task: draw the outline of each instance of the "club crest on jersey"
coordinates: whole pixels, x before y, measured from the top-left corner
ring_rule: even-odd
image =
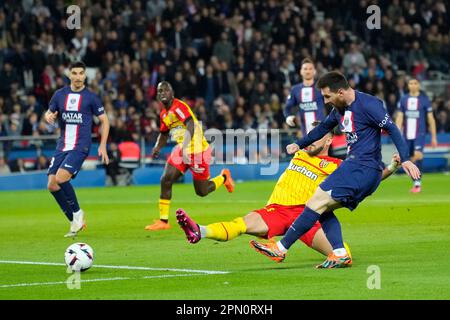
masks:
[[[67,100],[65,104],[64,109],[66,111],[79,111],[79,110],[81,103],[82,98],[80,94],[69,93],[71,94],[68,94]]]
[[[352,132],[354,132],[353,119],[353,115],[352,111],[346,110],[343,118],[340,124],[343,126],[342,131],[347,133]]]
[[[325,160],[321,160],[320,164],[319,162],[319,167],[322,168],[326,168],[329,164],[329,162]]]

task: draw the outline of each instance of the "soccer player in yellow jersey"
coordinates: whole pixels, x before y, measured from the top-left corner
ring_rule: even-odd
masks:
[[[185,233],[189,242],[194,244],[204,238],[222,241],[228,241],[242,234],[247,234],[265,238],[284,235],[295,219],[302,213],[306,203],[311,197],[321,182],[339,166],[341,160],[327,156],[333,137],[331,132],[315,142],[305,150],[301,150],[296,153],[285,171],[280,177],[265,207],[251,212],[244,217],[240,217],[228,222],[213,223],[206,226],[199,225],[182,209],[177,209],[177,221]],[[325,255],[332,253],[332,247],[325,235],[318,221],[309,231],[300,238],[306,245]],[[395,171],[399,162],[399,157],[395,154],[390,165],[383,171],[383,180]],[[318,125],[317,121],[314,126]]]
[[[192,172],[196,194],[203,197],[216,190],[223,184],[229,192],[233,192],[234,188],[234,184],[229,169],[224,169],[218,177],[210,179],[210,174],[209,165],[211,157],[211,149],[203,134],[202,128],[189,106],[184,102],[178,99],[174,98],[174,93],[170,83],[163,81],[158,84],[157,89],[157,97],[163,108],[160,114],[160,132],[155,146],[152,152],[154,158],[158,156],[161,149],[167,142],[170,133],[172,137],[177,143],[167,161],[161,180],[161,192],[159,202],[159,208],[160,218],[152,224],[145,227],[145,229],[151,231],[169,229],[171,225],[168,223],[169,215],[170,202],[172,195],[172,186],[188,169]]]

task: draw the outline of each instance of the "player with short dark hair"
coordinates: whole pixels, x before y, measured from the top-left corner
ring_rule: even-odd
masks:
[[[323,97],[319,89],[314,87],[314,78],[316,74],[316,70],[313,60],[309,58],[304,58],[301,63],[300,74],[302,77],[302,82],[293,86],[287,99],[286,105],[284,109],[284,115],[289,126],[294,127],[295,123],[296,115],[298,115],[300,120],[300,126],[303,136],[305,135],[313,128],[312,123],[316,121],[322,121],[326,116],[326,111]]]
[[[155,146],[152,151],[152,157],[157,157],[161,149],[167,142],[170,134],[177,143],[166,163],[163,174],[161,178],[161,192],[159,202],[159,220],[154,221],[154,223],[145,227],[146,230],[152,231],[169,229],[170,225],[168,221],[169,215],[170,201],[172,197],[172,186],[188,169],[192,172],[196,194],[203,197],[216,190],[223,185],[227,188],[228,192],[233,192],[234,188],[234,183],[229,170],[225,168],[216,178],[210,179],[210,172],[209,165],[211,158],[211,149],[203,134],[202,126],[201,125],[188,105],[181,100],[175,98],[173,89],[169,82],[163,81],[157,85],[157,99],[160,101],[162,108],[160,115],[160,132]]]
[[[88,154],[91,146],[92,125],[93,115],[97,116],[101,123],[101,140],[98,150],[98,154],[102,159],[102,163],[109,163],[106,147],[109,130],[109,122],[99,97],[85,86],[86,74],[86,66],[82,61],[72,62],[69,68],[70,85],[57,90],[52,97],[49,104],[49,108],[45,114],[45,120],[52,125],[57,118],[61,132],[56,150],[51,160],[48,170],[48,188],[51,193],[70,222],[70,231],[64,236],[69,237],[75,237],[85,226],[84,212],[80,208],[75,191],[70,182],[71,179],[75,178]]]
[[[398,104],[398,110],[396,120],[396,124],[400,130],[402,130],[409,148],[410,158],[417,166],[421,171],[423,160],[423,152],[425,144],[426,130],[426,122],[428,122],[428,126],[431,137],[431,145],[433,148],[437,146],[436,125],[430,100],[424,92],[420,90],[420,83],[417,79],[413,78],[408,81],[409,93],[402,96]],[[413,186],[410,191],[414,193],[421,192],[421,179],[413,180]]]
[[[259,252],[268,256],[272,259],[279,262],[283,261],[288,250],[293,243],[310,229],[319,220],[325,233],[333,248],[333,252],[328,257],[318,268],[335,268],[346,267],[352,265],[352,260],[344,246],[342,236],[340,223],[332,211],[343,206],[353,211],[358,205],[362,201],[376,190],[381,180],[383,167],[381,160],[381,129],[386,130],[390,135],[399,152],[402,166],[405,172],[414,179],[420,178],[420,171],[410,160],[407,146],[399,130],[392,121],[381,100],[373,96],[352,89],[343,75],[337,72],[329,72],[322,76],[317,83],[325,99],[325,103],[333,104],[333,109],[327,118],[307,135],[295,143],[287,146],[287,153],[292,154],[318,140],[337,125],[346,135],[348,148],[346,160],[326,179],[319,186],[312,197],[308,201],[302,214],[296,219],[283,238],[279,242],[266,244],[252,241],[251,245]]]

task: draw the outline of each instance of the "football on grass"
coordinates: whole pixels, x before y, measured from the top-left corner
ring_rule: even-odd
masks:
[[[67,248],[65,252],[65,262],[70,270],[80,272],[88,270],[92,266],[93,262],[94,254],[93,250],[88,244],[84,243],[74,243]]]

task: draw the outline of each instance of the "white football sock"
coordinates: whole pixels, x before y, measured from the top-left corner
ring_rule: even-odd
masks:
[[[199,225],[200,230],[201,238],[205,238],[206,236],[206,227],[204,226]]]
[[[281,242],[282,241],[279,241],[275,244],[277,244],[279,250],[284,253],[287,253],[288,249],[285,248]]]
[[[340,257],[343,256],[347,255],[347,252],[345,248],[337,248],[339,249],[334,249],[333,252],[335,255]]]

